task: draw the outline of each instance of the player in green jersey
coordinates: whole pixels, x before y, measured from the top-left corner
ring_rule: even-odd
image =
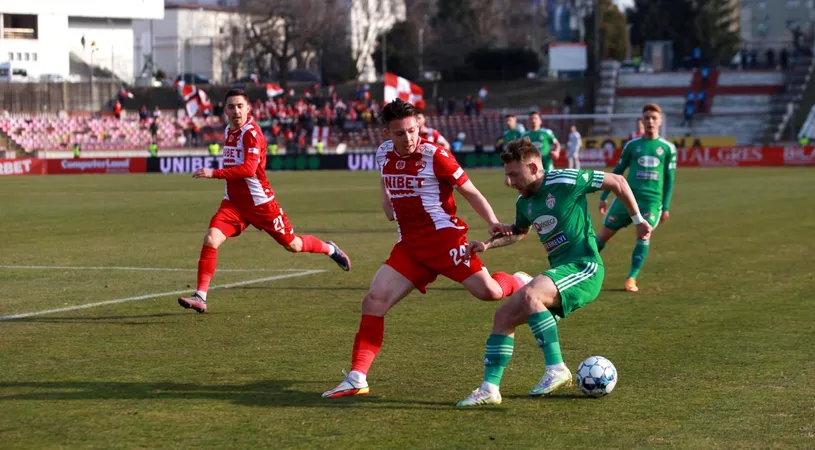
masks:
[[[540,150],[544,166],[543,167],[545,171],[554,170],[554,160],[558,158],[560,154],[561,146],[551,129],[542,128],[542,120],[539,112],[533,112],[529,115],[531,130],[526,132],[522,137],[528,137],[533,144]]]
[[[659,136],[659,130],[662,123],[662,111],[657,104],[646,104],[642,111],[645,130],[644,135],[628,142],[625,146],[617,166],[613,169],[613,173],[622,175],[628,167],[627,179],[645,219],[655,228],[669,219],[670,215],[669,211],[673,190],[675,173],[677,162],[677,151],[673,144]],[[599,207],[600,213],[605,215],[603,228],[597,237],[597,248],[602,251],[606,244],[618,231],[631,223],[623,205],[614,199],[609,208],[605,202],[610,192],[606,191],[601,194]],[[639,292],[636,279],[646,259],[649,248],[649,240],[638,238],[633,252],[630,270],[624,283],[625,290],[629,292]]]
[[[474,253],[511,244],[523,238],[532,230],[537,234],[547,253],[551,268],[543,272],[511,296],[495,313],[492,331],[486,342],[485,373],[482,385],[456,406],[463,407],[502,403],[499,387],[503,373],[513,353],[515,328],[521,324],[528,323],[545,357],[545,372],[539,383],[528,393],[532,396],[546,395],[572,382],[572,374],[563,362],[558,336],[558,320],[593,301],[600,292],[604,274],[603,264],[595,243],[595,237],[587,205],[586,194],[602,189],[612,190],[625,207],[636,226],[639,238],[648,239],[652,228],[641,216],[633,193],[623,176],[598,171],[570,169],[544,172],[540,151],[526,138],[510,143],[502,154],[506,176],[520,193],[516,203],[516,216],[514,225],[493,225],[493,237],[483,242],[470,242],[469,249]]]
[[[496,147],[501,150],[505,149],[506,144],[521,137],[525,132],[525,128],[517,122],[517,117],[513,114],[508,114],[505,118],[506,127],[502,136],[498,141]]]

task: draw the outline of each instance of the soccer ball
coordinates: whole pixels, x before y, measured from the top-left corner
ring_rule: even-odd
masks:
[[[613,364],[607,359],[601,356],[591,356],[583,361],[578,368],[576,378],[579,389],[588,396],[597,398],[610,394],[614,388],[618,380],[617,371]]]

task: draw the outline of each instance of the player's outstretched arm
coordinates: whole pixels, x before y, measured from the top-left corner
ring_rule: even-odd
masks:
[[[384,182],[384,179],[381,179],[380,186],[381,184],[381,193],[382,207],[387,219],[390,221],[395,221],[395,216],[392,204],[390,198],[389,192]]]
[[[461,185],[456,187],[457,191],[465,198],[475,211],[491,228],[499,222],[491,206],[485,197],[480,192],[470,180]]]
[[[497,231],[499,228],[505,230],[501,232],[497,232],[489,239],[485,241],[473,241],[468,244],[468,254],[473,254],[483,252],[489,249],[507,246],[515,243],[524,238],[528,235],[529,228],[520,228],[515,225],[507,225],[499,224],[501,226],[490,231]]]
[[[634,195],[626,179],[622,175],[611,173],[605,173],[603,179],[601,189],[605,190],[609,190],[614,193],[616,198],[624,205],[637,229],[637,235],[639,239],[644,240],[649,239],[651,232],[651,226],[645,221],[640,212]]]
[[[438,139],[437,143],[445,148],[445,149],[449,150],[451,149],[451,145],[444,137],[440,135]]]
[[[623,175],[629,164],[629,155],[630,155],[627,143],[624,148],[620,158],[617,164],[611,172],[618,175]],[[608,198],[610,191],[605,189],[601,194],[600,199],[599,209],[601,214],[605,215],[607,206],[606,203],[606,199]]]

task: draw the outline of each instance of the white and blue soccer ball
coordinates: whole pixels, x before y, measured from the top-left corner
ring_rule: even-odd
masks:
[[[577,369],[576,379],[579,389],[588,396],[597,398],[610,394],[614,388],[618,380],[618,375],[615,367],[607,358],[600,356],[591,356],[583,361]]]

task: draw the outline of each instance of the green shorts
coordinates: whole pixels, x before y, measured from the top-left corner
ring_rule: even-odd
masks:
[[[601,291],[604,277],[604,267],[601,261],[576,261],[555,267],[542,273],[553,281],[561,296],[561,308],[551,308],[550,311],[558,318],[565,318],[569,314],[595,300]]]
[[[626,227],[632,223],[630,216],[624,205],[615,198],[609,207],[603,221],[604,226],[613,230],[618,230]],[[661,203],[654,203],[638,202],[639,209],[643,217],[653,228],[657,228],[662,211],[662,207]]]

